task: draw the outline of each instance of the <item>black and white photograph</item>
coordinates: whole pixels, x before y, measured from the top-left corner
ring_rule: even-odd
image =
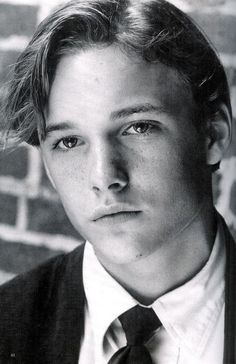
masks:
[[[0,364],[236,364],[236,53],[236,0],[0,0]]]

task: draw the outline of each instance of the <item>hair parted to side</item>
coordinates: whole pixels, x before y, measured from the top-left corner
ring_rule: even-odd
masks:
[[[133,53],[148,62],[161,62],[177,70],[183,80],[190,85],[199,113],[198,121],[200,125],[204,120],[214,119],[214,115],[219,111],[219,105],[224,102],[232,116],[227,81],[224,70],[213,48],[204,35],[188,16],[167,1],[162,0],[73,0],[58,8],[40,24],[31,41],[16,63],[13,77],[9,85],[9,92],[5,103],[6,133],[8,140],[13,136],[16,143],[24,141],[33,145],[39,145],[39,133],[44,136],[48,100],[57,64],[62,56],[73,51],[99,45],[118,44],[124,51]]]

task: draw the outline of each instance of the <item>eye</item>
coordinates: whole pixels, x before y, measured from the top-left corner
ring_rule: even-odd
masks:
[[[53,149],[57,149],[66,150],[75,148],[79,143],[79,139],[77,137],[73,136],[68,136],[70,137],[65,137],[56,142],[53,148]]]
[[[140,121],[129,126],[122,134],[125,135],[134,135],[138,134],[143,135],[148,135],[156,128],[157,130],[158,126],[156,124],[155,126],[153,121],[153,123],[149,121]]]

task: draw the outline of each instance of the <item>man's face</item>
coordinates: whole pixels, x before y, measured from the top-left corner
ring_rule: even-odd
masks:
[[[204,144],[193,124],[194,105],[190,89],[181,80],[175,71],[162,64],[152,64],[126,56],[116,45],[104,48],[95,48],[64,56],[58,65],[49,100],[46,138],[41,144],[44,161],[69,217],[77,230],[92,243],[97,254],[103,260],[118,263],[130,262],[151,254],[161,247],[165,249],[171,249],[171,242],[189,223],[198,210],[201,203],[204,187],[202,171],[204,163]]]

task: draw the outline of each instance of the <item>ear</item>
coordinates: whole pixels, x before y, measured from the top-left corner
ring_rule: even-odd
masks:
[[[56,190],[56,187],[52,177],[49,170],[46,162],[44,158],[41,159],[43,159],[43,163],[45,168],[46,173],[54,189]]]
[[[221,160],[230,143],[232,135],[232,119],[229,111],[226,105],[222,104],[220,107],[218,112],[213,120],[209,120],[207,125],[206,134],[206,145],[207,165],[217,165]]]

